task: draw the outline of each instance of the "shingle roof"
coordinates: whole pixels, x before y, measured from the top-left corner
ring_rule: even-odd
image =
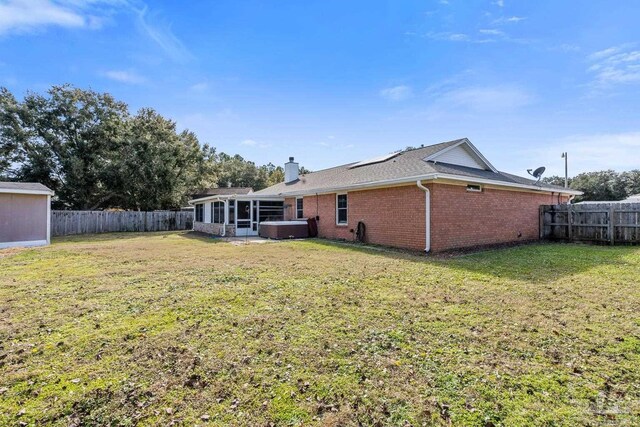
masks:
[[[192,195],[193,199],[200,198],[209,196],[220,195],[232,195],[236,194],[241,195],[247,194],[253,192],[252,188],[248,187],[220,187],[216,188],[210,188],[202,190],[197,193]]]
[[[254,193],[256,195],[292,195],[303,193],[330,191],[331,189],[362,185],[384,181],[418,177],[438,173],[468,177],[472,182],[474,178],[498,181],[510,184],[530,185],[537,185],[542,189],[557,191],[564,188],[545,184],[536,184],[536,181],[503,172],[495,172],[450,164],[428,161],[424,159],[444,149],[468,140],[464,139],[460,139],[403,151],[388,160],[363,166],[353,167],[357,162],[343,165],[303,175],[296,181],[289,183],[280,183]]]
[[[0,181],[0,190],[9,190],[3,192],[11,192],[11,190],[21,191],[42,192],[47,192],[52,193],[52,190],[45,186],[39,183],[23,182],[6,182]]]

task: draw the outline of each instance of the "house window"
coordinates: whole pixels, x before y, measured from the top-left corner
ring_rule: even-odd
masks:
[[[303,212],[303,198],[297,198],[296,201],[296,217],[297,219],[301,219],[304,217]]]
[[[218,201],[220,202],[212,202],[211,207],[212,223],[223,224],[224,224],[225,221],[224,202]]]
[[[471,185],[467,185],[467,191],[472,192],[482,192],[482,187],[479,185],[473,185],[469,184]]]
[[[198,222],[203,222],[204,218],[203,219],[204,209],[204,204],[196,204],[195,207],[195,221]]]
[[[336,197],[336,224],[341,225],[347,225],[348,201],[347,194],[338,194]]]

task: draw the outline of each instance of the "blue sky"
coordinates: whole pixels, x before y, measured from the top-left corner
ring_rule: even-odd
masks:
[[[238,153],[258,163],[282,164],[291,154],[308,168],[318,169],[387,153],[406,147],[468,137],[498,169],[523,175],[527,168],[546,165],[550,174],[563,174],[562,151],[569,151],[570,175],[587,170],[640,168],[640,1],[512,1],[508,0],[362,1],[171,1],[143,2],[124,0],[0,0],[0,84],[21,97],[28,90],[42,92],[52,85],[65,83],[110,93],[129,104],[133,111],[148,105],[197,133],[200,140],[228,153]]]

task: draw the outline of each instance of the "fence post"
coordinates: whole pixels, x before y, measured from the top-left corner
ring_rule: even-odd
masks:
[[[545,206],[540,204],[539,209],[539,239],[543,239],[544,237],[544,210]]]
[[[567,234],[569,241],[571,241],[573,237],[573,232],[572,228],[573,220],[573,215],[572,208],[570,204],[567,204]]]
[[[609,240],[611,245],[614,245],[615,241],[615,230],[614,215],[615,211],[614,206],[615,205],[611,204],[609,210]]]

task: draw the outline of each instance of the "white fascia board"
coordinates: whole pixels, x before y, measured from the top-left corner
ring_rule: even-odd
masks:
[[[305,196],[320,194],[330,194],[338,192],[354,191],[371,188],[390,186],[401,184],[415,184],[416,180],[427,181],[442,179],[447,179],[472,183],[493,185],[503,187],[526,189],[549,193],[557,193],[571,195],[582,195],[583,193],[579,191],[567,189],[554,189],[538,186],[486,179],[447,174],[435,173],[429,174],[402,178],[398,179],[384,180],[359,184],[328,188],[315,190],[284,193],[279,194],[282,197],[288,197]]]
[[[267,200],[284,201],[284,197],[277,195],[266,195],[262,196],[253,194],[244,194],[242,195],[219,195],[209,196],[201,198],[190,200],[187,202],[191,205],[208,201],[212,201],[239,200],[247,201],[254,200]]]
[[[53,196],[55,192],[48,190],[37,190],[15,189],[4,189],[0,188],[0,193],[19,194],[40,195],[44,195]]]
[[[558,189],[517,183],[513,183],[488,179],[465,177],[457,175],[445,174],[436,174],[436,178],[455,180],[472,183],[485,184],[489,185],[532,190],[550,193],[557,193],[571,195],[582,195],[584,192],[568,189]]]
[[[212,195],[214,196],[209,196],[201,198],[189,200],[187,203],[191,205],[208,201],[213,200],[218,200],[231,198],[235,197],[233,195],[229,195],[225,196],[221,195]]]

